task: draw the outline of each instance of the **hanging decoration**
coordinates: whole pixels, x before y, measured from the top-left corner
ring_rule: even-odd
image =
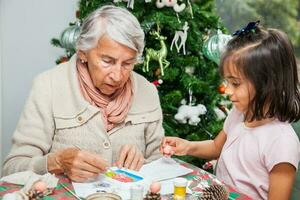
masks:
[[[195,67],[193,66],[189,66],[185,67],[185,73],[189,74],[190,76],[194,76],[193,75],[195,71]]]
[[[175,42],[175,44],[176,48],[178,53],[179,53],[180,49],[183,48],[183,54],[186,55],[186,51],[185,47],[187,36],[187,32],[189,28],[188,24],[186,21],[182,29],[184,31],[176,31],[173,39],[171,45],[170,49],[171,51]],[[180,43],[178,46],[178,41],[180,38]]]
[[[76,45],[76,41],[79,35],[80,31],[80,24],[78,21],[76,24],[69,27],[63,31],[60,37],[60,42],[61,46],[69,51],[71,51],[75,52]]]
[[[202,50],[204,54],[208,59],[213,61],[217,64],[219,64],[221,55],[225,48],[228,42],[232,37],[233,36],[224,34],[219,30],[218,30],[216,35],[214,35],[208,38],[204,43]]]
[[[151,0],[145,0],[145,3],[151,3]]]
[[[191,18],[193,19],[194,18],[192,6],[190,2],[190,0],[187,0],[188,8],[190,15],[191,13]]]
[[[226,88],[225,84],[221,84],[220,86],[219,84],[218,90],[220,94],[225,94],[225,90]]]
[[[133,11],[134,7],[134,0],[113,0],[114,3],[123,2],[121,1],[127,2],[127,8],[131,8]]]
[[[145,72],[149,72],[149,64],[150,60],[154,60],[159,62],[160,70],[162,76],[164,76],[164,69],[168,67],[170,63],[166,60],[167,54],[168,51],[165,43],[164,40],[168,39],[160,34],[160,28],[158,24],[157,27],[157,31],[152,31],[151,30],[150,35],[155,36],[155,39],[160,41],[161,49],[157,50],[155,50],[151,48],[145,48],[146,55],[145,58],[143,67],[143,71]]]
[[[153,84],[157,87],[163,83],[163,80],[161,79],[156,80],[152,81]]]
[[[156,3],[157,8],[163,8],[165,6],[169,7],[173,7],[173,10],[177,13],[182,12],[185,8],[186,7],[185,3],[181,3],[180,6],[177,1],[178,0],[157,0]]]
[[[206,114],[207,110],[205,106],[203,104],[199,104],[195,106],[193,105],[192,104],[192,100],[193,98],[191,89],[189,89],[189,105],[184,104],[184,102],[182,102],[183,104],[178,108],[178,112],[177,113],[174,117],[178,122],[184,124],[188,122],[188,124],[195,126],[197,126],[197,125],[201,120],[199,116],[202,115]]]

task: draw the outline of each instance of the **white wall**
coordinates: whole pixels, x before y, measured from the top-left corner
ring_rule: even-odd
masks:
[[[32,80],[38,73],[55,66],[55,60],[65,52],[63,50],[52,46],[50,43],[51,38],[59,36],[62,30],[66,28],[69,22],[76,20],[75,15],[77,8],[78,0],[0,0],[0,73],[1,77],[0,86],[0,104],[1,102],[0,111],[1,112],[0,119],[0,159],[1,165],[4,158],[7,154],[11,146],[11,138],[31,86]]]

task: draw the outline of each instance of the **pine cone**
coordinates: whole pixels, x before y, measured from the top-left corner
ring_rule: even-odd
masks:
[[[213,185],[209,187],[204,189],[203,192],[202,196],[198,199],[201,200],[227,200],[228,198],[228,192],[224,185]]]
[[[160,193],[153,193],[149,192],[145,195],[147,196],[143,199],[146,200],[161,200],[161,196]]]

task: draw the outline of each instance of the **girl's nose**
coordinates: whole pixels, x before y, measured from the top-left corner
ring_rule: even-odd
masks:
[[[233,92],[232,88],[228,85],[226,85],[225,88],[225,94],[230,96],[234,93]]]

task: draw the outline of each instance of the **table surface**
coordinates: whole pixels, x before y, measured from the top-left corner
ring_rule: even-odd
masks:
[[[180,162],[182,165],[189,168],[194,171],[184,176],[190,183],[189,187],[195,194],[199,193],[200,195],[204,188],[214,184],[223,184],[213,175],[197,167],[185,162],[181,161]],[[62,186],[63,185],[67,187],[74,192],[73,187],[70,180],[64,176],[58,176],[59,180],[59,184],[57,186],[50,195],[44,197],[43,200],[51,200],[55,199],[62,200],[72,200],[77,199],[73,195]],[[0,182],[0,200],[4,195],[4,194],[13,192],[19,190],[23,186],[4,182]],[[229,200],[251,200],[251,198],[244,194],[243,194],[234,188],[226,186],[229,192]],[[166,197],[162,199],[173,199]]]

